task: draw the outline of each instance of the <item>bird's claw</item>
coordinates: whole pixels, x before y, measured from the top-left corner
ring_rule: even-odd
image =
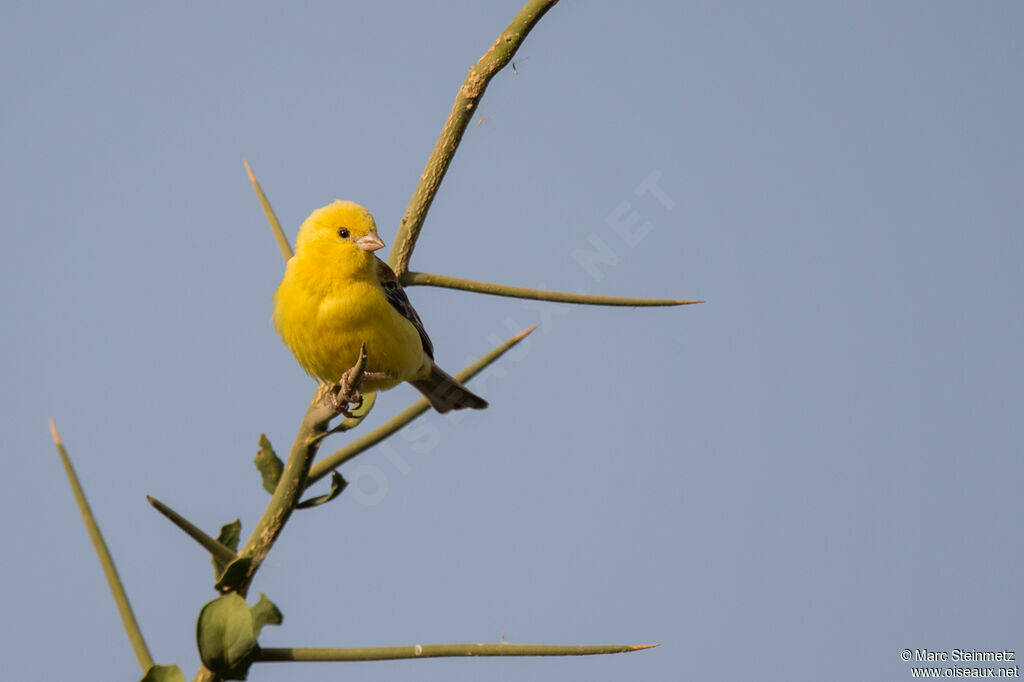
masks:
[[[327,396],[332,408],[337,412],[348,418],[353,418],[353,411],[357,410],[363,405],[363,398],[360,390],[358,386],[350,385],[350,381],[349,370],[342,375],[340,382],[334,385],[328,393]]]

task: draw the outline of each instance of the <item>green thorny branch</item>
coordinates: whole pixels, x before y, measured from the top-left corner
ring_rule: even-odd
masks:
[[[480,100],[493,76],[509,63],[530,31],[549,9],[555,5],[558,0],[530,0],[478,61],[471,67],[455,98],[451,112],[429,157],[423,172],[400,224],[388,262],[399,277],[405,273],[428,211]]]
[[[473,281],[451,277],[408,272],[408,264],[427,213],[473,113],[491,78],[509,63],[531,29],[558,0],[531,0],[471,70],[457,95],[451,113],[432,152],[398,230],[389,260],[404,285],[425,284],[521,298],[604,305],[677,305],[695,302],[670,299],[658,300],[584,295],[542,291]],[[430,408],[423,398],[381,426],[312,465],[321,441],[330,434],[329,421],[336,414],[324,403],[328,387],[321,385],[313,396],[270,504],[239,555],[252,561],[238,591],[243,594],[298,501],[302,491],[344,463],[394,433]],[[464,644],[348,649],[262,649],[254,660],[372,660],[391,658],[442,656],[572,655],[634,651],[647,646],[572,647],[535,645]],[[294,252],[252,170],[246,162],[246,169],[286,262]],[[531,332],[532,327],[502,344],[455,376],[464,383]],[[217,679],[209,670],[201,669],[196,680]]]
[[[152,667],[154,663],[132,609],[108,548],[86,498],[83,489],[52,419],[49,423],[52,437],[59,454],[79,510],[100,562],[127,634],[139,664],[144,674]]]
[[[594,655],[599,654],[626,653],[656,647],[658,644],[634,645],[591,645],[573,646],[500,643],[468,643],[356,648],[263,648],[257,655],[257,660],[265,662],[290,661],[358,661],[448,657],[538,656]]]
[[[496,295],[583,304],[626,306],[668,306],[699,302],[673,299],[647,299],[565,293],[488,283],[442,275],[412,272],[407,267],[428,211],[481,97],[493,76],[509,63],[532,28],[558,0],[530,0],[469,72],[457,94],[448,119],[429,158],[401,222],[389,260],[403,285],[430,285]],[[313,465],[324,437],[358,424],[359,419],[349,420],[331,430],[329,422],[339,414],[329,397],[333,387],[321,384],[313,395],[267,507],[244,546],[236,552],[237,532],[232,542],[215,539],[159,501],[149,498],[153,505],[204,547],[224,569],[216,587],[222,591],[245,597],[254,576],[298,504],[303,491],[347,461],[382,441],[430,408],[423,398],[380,426]],[[451,656],[529,656],[580,655],[634,651],[656,645],[565,646],[501,644],[449,644],[367,648],[318,649],[304,648],[253,648],[245,664],[258,661],[343,660],[373,660]],[[172,670],[176,674],[162,679],[182,679],[176,667],[154,666],[123,589],[55,428],[53,434],[77,499],[140,664],[147,676]],[[246,162],[245,167],[268,220],[282,256],[287,261],[294,253],[259,183]],[[464,383],[526,337],[536,327],[531,327],[501,344],[455,375]],[[256,635],[261,625],[281,621],[267,614],[263,599],[253,608]],[[210,681],[226,679],[203,666],[194,679]],[[364,355],[352,370],[358,376],[366,361]]]

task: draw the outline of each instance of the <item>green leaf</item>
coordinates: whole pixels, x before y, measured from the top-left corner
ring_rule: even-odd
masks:
[[[221,527],[217,540],[221,543],[228,547],[233,551],[237,551],[242,526],[239,518]],[[215,577],[219,578],[222,575],[227,564],[217,559],[216,555],[210,557],[215,571]]]
[[[273,494],[276,488],[282,472],[284,465],[273,449],[270,442],[264,434],[261,434],[259,442],[260,446],[260,450],[254,458],[254,462],[262,477],[262,484],[264,488],[268,493]]]
[[[239,518],[231,522],[222,526],[216,539],[233,551],[237,551],[242,525]]]
[[[244,680],[258,648],[253,616],[244,598],[235,593],[228,593],[210,602],[201,609],[197,624],[197,643],[202,662],[210,670],[227,680]]]
[[[146,674],[139,682],[185,682],[186,678],[178,666],[174,665],[155,665],[150,667]]]
[[[244,556],[236,559],[228,564],[214,585],[217,590],[222,592],[230,590],[241,584],[247,576],[252,562],[252,557]]]
[[[304,509],[320,505],[330,501],[337,497],[348,485],[347,481],[336,471],[332,471],[331,489],[328,493],[305,500],[297,504],[295,508]]]
[[[276,605],[267,598],[265,594],[261,592],[258,602],[250,608],[254,623],[255,634],[257,639],[264,625],[280,625],[283,621],[283,615]]]

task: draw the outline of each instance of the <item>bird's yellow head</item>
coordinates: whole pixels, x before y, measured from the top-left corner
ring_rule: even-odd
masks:
[[[356,268],[376,267],[373,252],[385,246],[378,234],[375,222],[369,211],[354,202],[338,200],[313,212],[301,225],[296,241],[296,256],[324,258],[342,265],[347,263]]]

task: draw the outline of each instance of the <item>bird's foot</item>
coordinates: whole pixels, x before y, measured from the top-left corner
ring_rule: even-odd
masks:
[[[348,384],[347,377],[343,376],[340,382],[331,387],[327,394],[328,401],[335,412],[343,415],[348,418],[353,418],[353,410],[357,410],[362,406],[363,402],[361,391],[357,388]]]
[[[357,378],[350,369],[342,376],[340,381],[329,389],[327,397],[333,409],[338,413],[348,418],[352,418],[356,416],[354,412],[359,410],[363,404],[363,397],[361,391],[362,383],[367,380],[376,381],[385,381],[392,378],[385,373],[377,372],[363,372]],[[360,381],[358,385],[353,382],[356,378]]]
[[[368,360],[365,343],[361,345],[355,365],[343,373],[338,383],[331,387],[326,396],[328,401],[335,412],[343,415],[348,418],[354,417],[349,406],[354,405],[352,409],[357,410],[361,407],[363,402],[360,390],[364,381],[366,365]]]
[[[385,381],[392,378],[385,373],[366,371],[367,357],[365,343],[360,348],[359,356],[355,365],[343,373],[339,382],[330,388],[326,397],[334,411],[348,418],[355,418],[354,412],[359,410],[363,404],[361,389],[365,380],[378,381]]]

